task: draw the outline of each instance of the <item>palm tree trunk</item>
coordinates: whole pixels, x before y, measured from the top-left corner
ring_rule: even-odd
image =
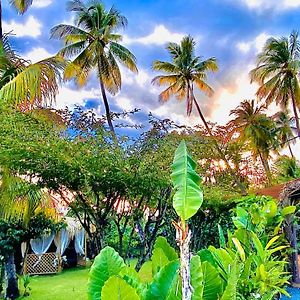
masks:
[[[300,126],[299,117],[298,115],[296,101],[295,96],[292,90],[292,87],[291,89],[291,93],[292,103],[294,115],[296,123],[297,132],[297,136],[300,137]]]
[[[198,112],[201,119],[206,129],[211,137],[220,156],[224,161],[226,165],[226,166],[230,173],[234,181],[239,188],[242,194],[245,195],[247,194],[245,187],[234,172],[231,167],[226,157],[223,152],[219,146],[217,141],[216,140],[203,115],[199,105],[193,93],[192,92],[192,96]]]
[[[261,152],[261,151],[258,150],[259,156],[261,160],[261,162],[265,171],[267,179],[269,186],[272,182],[272,178],[270,169],[268,161]]]
[[[0,0],[0,39],[2,42],[3,36],[2,21],[2,3],[1,2],[3,1]]]
[[[116,136],[113,124],[112,122],[111,113],[108,101],[106,94],[105,89],[101,76],[101,70],[99,62],[98,64],[98,71],[100,87],[103,101],[105,109],[106,116],[108,124],[109,127],[111,132],[114,137]]]
[[[292,158],[295,158],[291,147],[290,143],[288,143],[288,148],[290,152],[290,154]]]
[[[18,287],[18,283],[16,273],[16,269],[14,261],[14,254],[15,253],[11,252],[6,261],[5,265],[7,280],[6,297],[9,299],[15,299],[19,297],[20,295],[20,293]]]

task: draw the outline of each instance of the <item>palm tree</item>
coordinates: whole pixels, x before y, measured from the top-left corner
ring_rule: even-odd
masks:
[[[291,142],[295,143],[293,131],[294,128],[291,126],[292,120],[292,118],[290,117],[288,112],[284,112],[283,111],[276,113],[273,117],[273,118],[276,123],[276,133],[282,147],[283,148],[287,145],[290,152],[292,158],[294,158],[294,155],[291,148]]]
[[[24,14],[31,5],[33,1],[34,0],[10,0],[11,5],[21,14]],[[2,1],[0,0],[0,39],[1,41],[3,37],[2,22]]]
[[[284,110],[286,110],[290,101],[291,101],[297,129],[297,136],[300,136],[300,126],[298,112],[300,105],[300,94],[299,79],[298,79],[300,67],[300,44],[297,32],[293,31],[289,38],[283,37],[278,39],[274,38],[270,38],[265,45],[262,52],[258,55],[257,66],[250,73],[251,81],[257,82],[260,86],[257,92],[257,98],[264,99],[267,106],[274,102]]]
[[[0,220],[7,221],[13,220],[13,221],[22,225],[22,227],[27,228],[30,220],[35,214],[35,212],[40,205],[48,200],[46,193],[36,186],[28,183],[21,179],[12,175],[8,170],[0,170]],[[7,280],[6,297],[9,299],[15,299],[19,296],[19,292],[14,256],[14,251],[11,251],[5,259],[5,271]]]
[[[212,132],[205,118],[195,97],[194,92],[195,87],[202,91],[209,96],[212,96],[213,90],[206,82],[208,72],[215,72],[219,69],[215,58],[210,58],[206,60],[201,60],[201,57],[195,55],[195,42],[191,36],[185,36],[182,40],[180,44],[174,43],[169,43],[166,48],[171,56],[173,62],[154,61],[153,66],[154,70],[165,72],[165,75],[156,76],[152,81],[153,84],[162,85],[166,85],[168,86],[159,96],[160,101],[165,102],[175,95],[178,100],[186,99],[186,105],[187,115],[190,116],[194,104],[198,111],[200,117],[206,129],[211,136],[213,136]]]
[[[54,27],[51,31],[51,38],[63,39],[65,46],[58,52],[64,57],[73,59],[72,63],[66,68],[65,75],[66,79],[74,78],[79,86],[85,85],[92,71],[96,69],[97,73],[106,114],[107,122],[112,133],[115,134],[108,100],[106,94],[106,90],[113,95],[120,91],[122,82],[118,62],[133,72],[137,72],[136,59],[134,55],[126,48],[119,43],[123,36],[114,32],[122,27],[126,27],[127,21],[125,17],[120,14],[120,12],[113,7],[107,12],[102,3],[93,1],[86,5],[81,0],[73,0],[68,2],[68,11],[76,13],[75,26],[62,24]]]
[[[34,64],[19,57],[11,47],[7,35],[4,35],[2,41],[0,44],[0,106],[7,105],[17,106],[23,110],[39,106],[47,106],[53,102],[58,92],[59,82],[61,78],[61,72],[64,70],[66,63],[62,57],[56,56],[45,59]]]
[[[230,115],[234,115],[235,119],[231,120],[229,123],[239,135],[239,139],[247,143],[255,160],[259,157],[264,168],[268,182],[271,183],[272,178],[271,173],[270,167],[268,161],[270,157],[270,153],[272,148],[276,148],[275,129],[275,124],[264,112],[266,108],[264,105],[256,106],[254,100],[244,100],[240,105],[230,112]]]
[[[186,112],[189,117],[195,104],[199,115],[208,133],[212,138],[214,144],[220,156],[225,162],[227,167],[231,172],[232,177],[243,193],[245,193],[245,189],[236,175],[233,171],[225,155],[219,146],[217,141],[202,112],[194,93],[194,89],[197,88],[209,96],[213,96],[213,89],[206,81],[208,72],[216,72],[218,69],[217,60],[213,57],[204,60],[200,57],[195,55],[195,40],[190,36],[185,36],[182,40],[180,44],[174,43],[169,43],[166,48],[171,56],[172,62],[154,61],[153,65],[153,69],[157,71],[162,71],[164,74],[155,77],[152,81],[153,84],[168,86],[159,96],[160,101],[165,102],[169,100],[172,96],[176,96],[179,101],[185,99],[186,101]]]

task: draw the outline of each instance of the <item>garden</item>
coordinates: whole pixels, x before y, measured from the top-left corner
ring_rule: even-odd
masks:
[[[198,39],[186,34],[179,41],[166,43],[162,60],[153,60],[151,86],[156,89],[156,106],[185,102],[184,115],[198,122],[182,123],[135,107],[125,110],[115,110],[114,99],[121,94],[124,72],[138,73],[137,58],[122,41],[120,30],[126,28],[127,20],[115,6],[108,6],[99,1],[67,1],[67,13],[73,23],[59,24],[51,28],[50,39],[60,47],[57,54],[34,63],[19,54],[15,37],[0,27],[0,299],[57,300],[79,299],[100,300],[269,300],[290,297],[289,287],[300,285],[299,235],[300,161],[295,151],[300,135],[300,88],[299,83],[300,61],[300,41],[297,30],[286,37],[269,37],[253,62],[248,81],[257,85],[256,99],[239,99],[240,103],[231,109],[227,123],[223,125],[210,121],[201,97],[212,98],[215,90],[209,82],[219,70],[220,64],[216,58],[198,56]],[[71,85],[79,95],[82,87],[90,88],[93,80],[98,84],[102,113],[95,108],[78,105],[61,109],[55,105],[63,85]],[[36,7],[35,1],[13,0],[8,5],[20,14],[26,14]]]

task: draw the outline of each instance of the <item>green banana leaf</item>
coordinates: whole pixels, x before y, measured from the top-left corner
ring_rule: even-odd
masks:
[[[154,249],[161,248],[164,252],[164,253],[170,262],[171,261],[178,259],[178,255],[174,248],[168,243],[166,238],[161,236],[159,236],[156,240],[154,247]]]
[[[203,300],[203,290],[204,292],[203,280],[204,278],[202,269],[200,257],[196,255],[191,258],[190,264],[191,284],[193,288],[192,300]]]
[[[173,198],[173,205],[177,214],[181,219],[183,221],[187,220],[196,214],[201,205],[203,201],[203,193],[199,185],[200,183],[200,176],[195,172],[196,164],[194,160],[188,154],[186,145],[184,141],[182,141],[176,150],[174,160],[172,166],[172,172],[171,176],[173,183],[176,192]]]
[[[166,300],[177,277],[177,272],[179,268],[179,261],[177,260],[171,262],[160,270],[156,275],[153,280],[148,289],[146,292],[144,299],[147,300],[152,300],[157,299],[162,300]]]
[[[111,276],[105,283],[102,289],[101,295],[101,299],[104,300],[139,300],[141,299],[138,295],[135,289],[131,286],[123,279],[118,276]]]
[[[218,297],[222,294],[223,290],[223,283],[220,277],[218,272],[210,263],[206,261],[206,262],[202,263],[203,279],[203,300],[215,300],[220,298]]]
[[[124,261],[114,249],[110,247],[105,247],[97,256],[92,266],[89,274],[88,289],[88,300],[101,300],[101,290],[105,283],[110,277],[114,275],[118,275],[121,270],[125,265]]]

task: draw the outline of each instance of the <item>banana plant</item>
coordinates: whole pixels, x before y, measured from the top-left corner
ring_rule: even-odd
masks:
[[[177,234],[177,240],[180,250],[180,270],[182,282],[182,300],[189,300],[192,298],[193,290],[191,283],[190,266],[190,257],[189,244],[191,237],[191,233],[188,228],[186,221],[196,214],[203,201],[203,193],[200,187],[200,176],[195,172],[196,163],[188,153],[185,141],[182,141],[176,150],[172,166],[172,172],[171,176],[175,192],[173,199],[173,206],[179,218],[179,222],[174,222]]]

